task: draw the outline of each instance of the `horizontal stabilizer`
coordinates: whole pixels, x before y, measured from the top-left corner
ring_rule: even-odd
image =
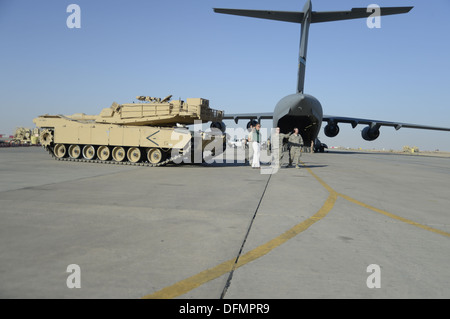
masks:
[[[229,9],[214,8],[214,12],[219,13],[235,15],[242,16],[267,19],[273,20],[290,22],[297,23],[301,23],[303,19],[304,13],[302,12],[280,11],[275,11],[253,10]]]
[[[311,23],[344,20],[354,19],[361,18],[366,18],[370,16],[374,13],[372,10],[365,8],[353,8],[349,11],[327,11],[317,12],[313,11],[312,14]],[[380,7],[380,16],[406,13],[410,11],[413,7]]]
[[[302,23],[304,12],[284,11],[251,10],[250,10],[213,8],[215,13],[219,13],[258,18],[281,21],[296,23]],[[319,11],[321,12],[311,11],[311,23],[334,21],[362,18],[366,18],[370,16],[374,13],[372,10],[365,8],[352,8],[351,10],[345,11]],[[384,7],[380,8],[380,16],[407,13],[414,7]]]

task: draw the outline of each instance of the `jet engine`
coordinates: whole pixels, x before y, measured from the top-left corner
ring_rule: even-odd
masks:
[[[219,129],[222,133],[225,133],[226,129],[226,126],[224,122],[223,121],[221,122],[212,122],[210,126],[211,130],[213,128]]]
[[[333,123],[330,123],[326,125],[324,129],[324,132],[327,137],[335,137],[339,132],[339,127],[338,125]]]
[[[364,128],[361,133],[363,139],[367,141],[372,141],[378,138],[380,134],[379,127],[375,126],[376,127],[373,127],[368,126]]]

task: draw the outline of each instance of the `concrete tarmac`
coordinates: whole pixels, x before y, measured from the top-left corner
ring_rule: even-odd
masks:
[[[55,161],[40,147],[0,148],[0,298],[348,298],[450,298],[450,195],[450,158],[402,155],[383,153],[334,152],[302,155],[303,168],[282,168],[274,174],[263,174],[243,163],[215,163],[203,165],[171,165],[155,168]],[[80,282],[81,288],[68,288],[68,282]],[[72,264],[79,265],[79,272],[68,269]],[[227,150],[228,159],[233,156],[232,150]]]

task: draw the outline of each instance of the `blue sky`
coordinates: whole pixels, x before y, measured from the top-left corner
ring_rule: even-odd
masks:
[[[168,0],[164,1],[142,0],[119,1],[87,0],[20,1],[0,0],[0,133],[12,134],[17,126],[33,127],[32,118],[42,114],[71,114],[79,112],[97,114],[114,101],[121,103],[132,102],[137,95],[164,96],[171,94],[176,98],[203,97],[209,99],[212,106],[229,113],[246,112],[270,112],[282,97],[295,92],[300,26],[296,24],[216,14],[212,11],[213,7],[301,11],[305,1],[243,0]],[[318,98],[326,114],[450,127],[450,22],[448,15],[450,4],[448,0],[419,1],[415,0],[343,0],[312,0],[314,11],[348,10],[354,7],[366,7],[372,3],[382,6],[415,6],[409,14],[381,17],[381,29],[368,29],[365,19],[311,24],[307,60],[305,92]],[[450,150],[450,133],[409,129],[382,128],[380,137],[375,142],[366,142],[360,136],[363,125],[352,129],[350,125],[341,124],[341,132],[336,138],[328,138],[321,132],[322,141],[329,145],[370,148],[401,149],[403,145],[417,146],[423,150]],[[73,2],[81,7],[81,29],[68,29],[66,7]],[[263,125],[270,126],[272,121],[263,121]]]

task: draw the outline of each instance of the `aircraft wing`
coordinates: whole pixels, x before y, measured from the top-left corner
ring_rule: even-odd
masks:
[[[337,116],[327,115],[323,115],[323,121],[325,122],[337,124],[340,123],[344,123],[351,124],[354,129],[358,124],[367,125],[371,127],[376,127],[384,126],[393,127],[397,130],[403,127],[408,128],[431,130],[446,131],[450,131],[450,127],[441,127],[424,125],[407,123],[398,122],[384,121],[379,120],[358,118]],[[266,112],[264,113],[245,113],[225,114],[223,119],[232,119],[237,124],[240,119],[257,120],[259,123],[261,119],[273,119],[273,112]]]
[[[422,129],[431,130],[446,131],[450,131],[450,128],[422,125],[397,122],[382,121],[370,119],[366,119],[346,117],[325,115],[323,117],[323,121],[336,124],[339,123],[346,123],[351,124],[354,129],[358,124],[364,124],[373,127],[378,126],[376,127],[385,126],[393,127],[397,130],[403,127],[408,128]]]
[[[222,119],[233,119],[236,124],[237,124],[240,119],[257,120],[259,123],[261,119],[272,119],[273,117],[273,112],[269,112],[265,113],[249,113],[229,114],[225,114]]]

